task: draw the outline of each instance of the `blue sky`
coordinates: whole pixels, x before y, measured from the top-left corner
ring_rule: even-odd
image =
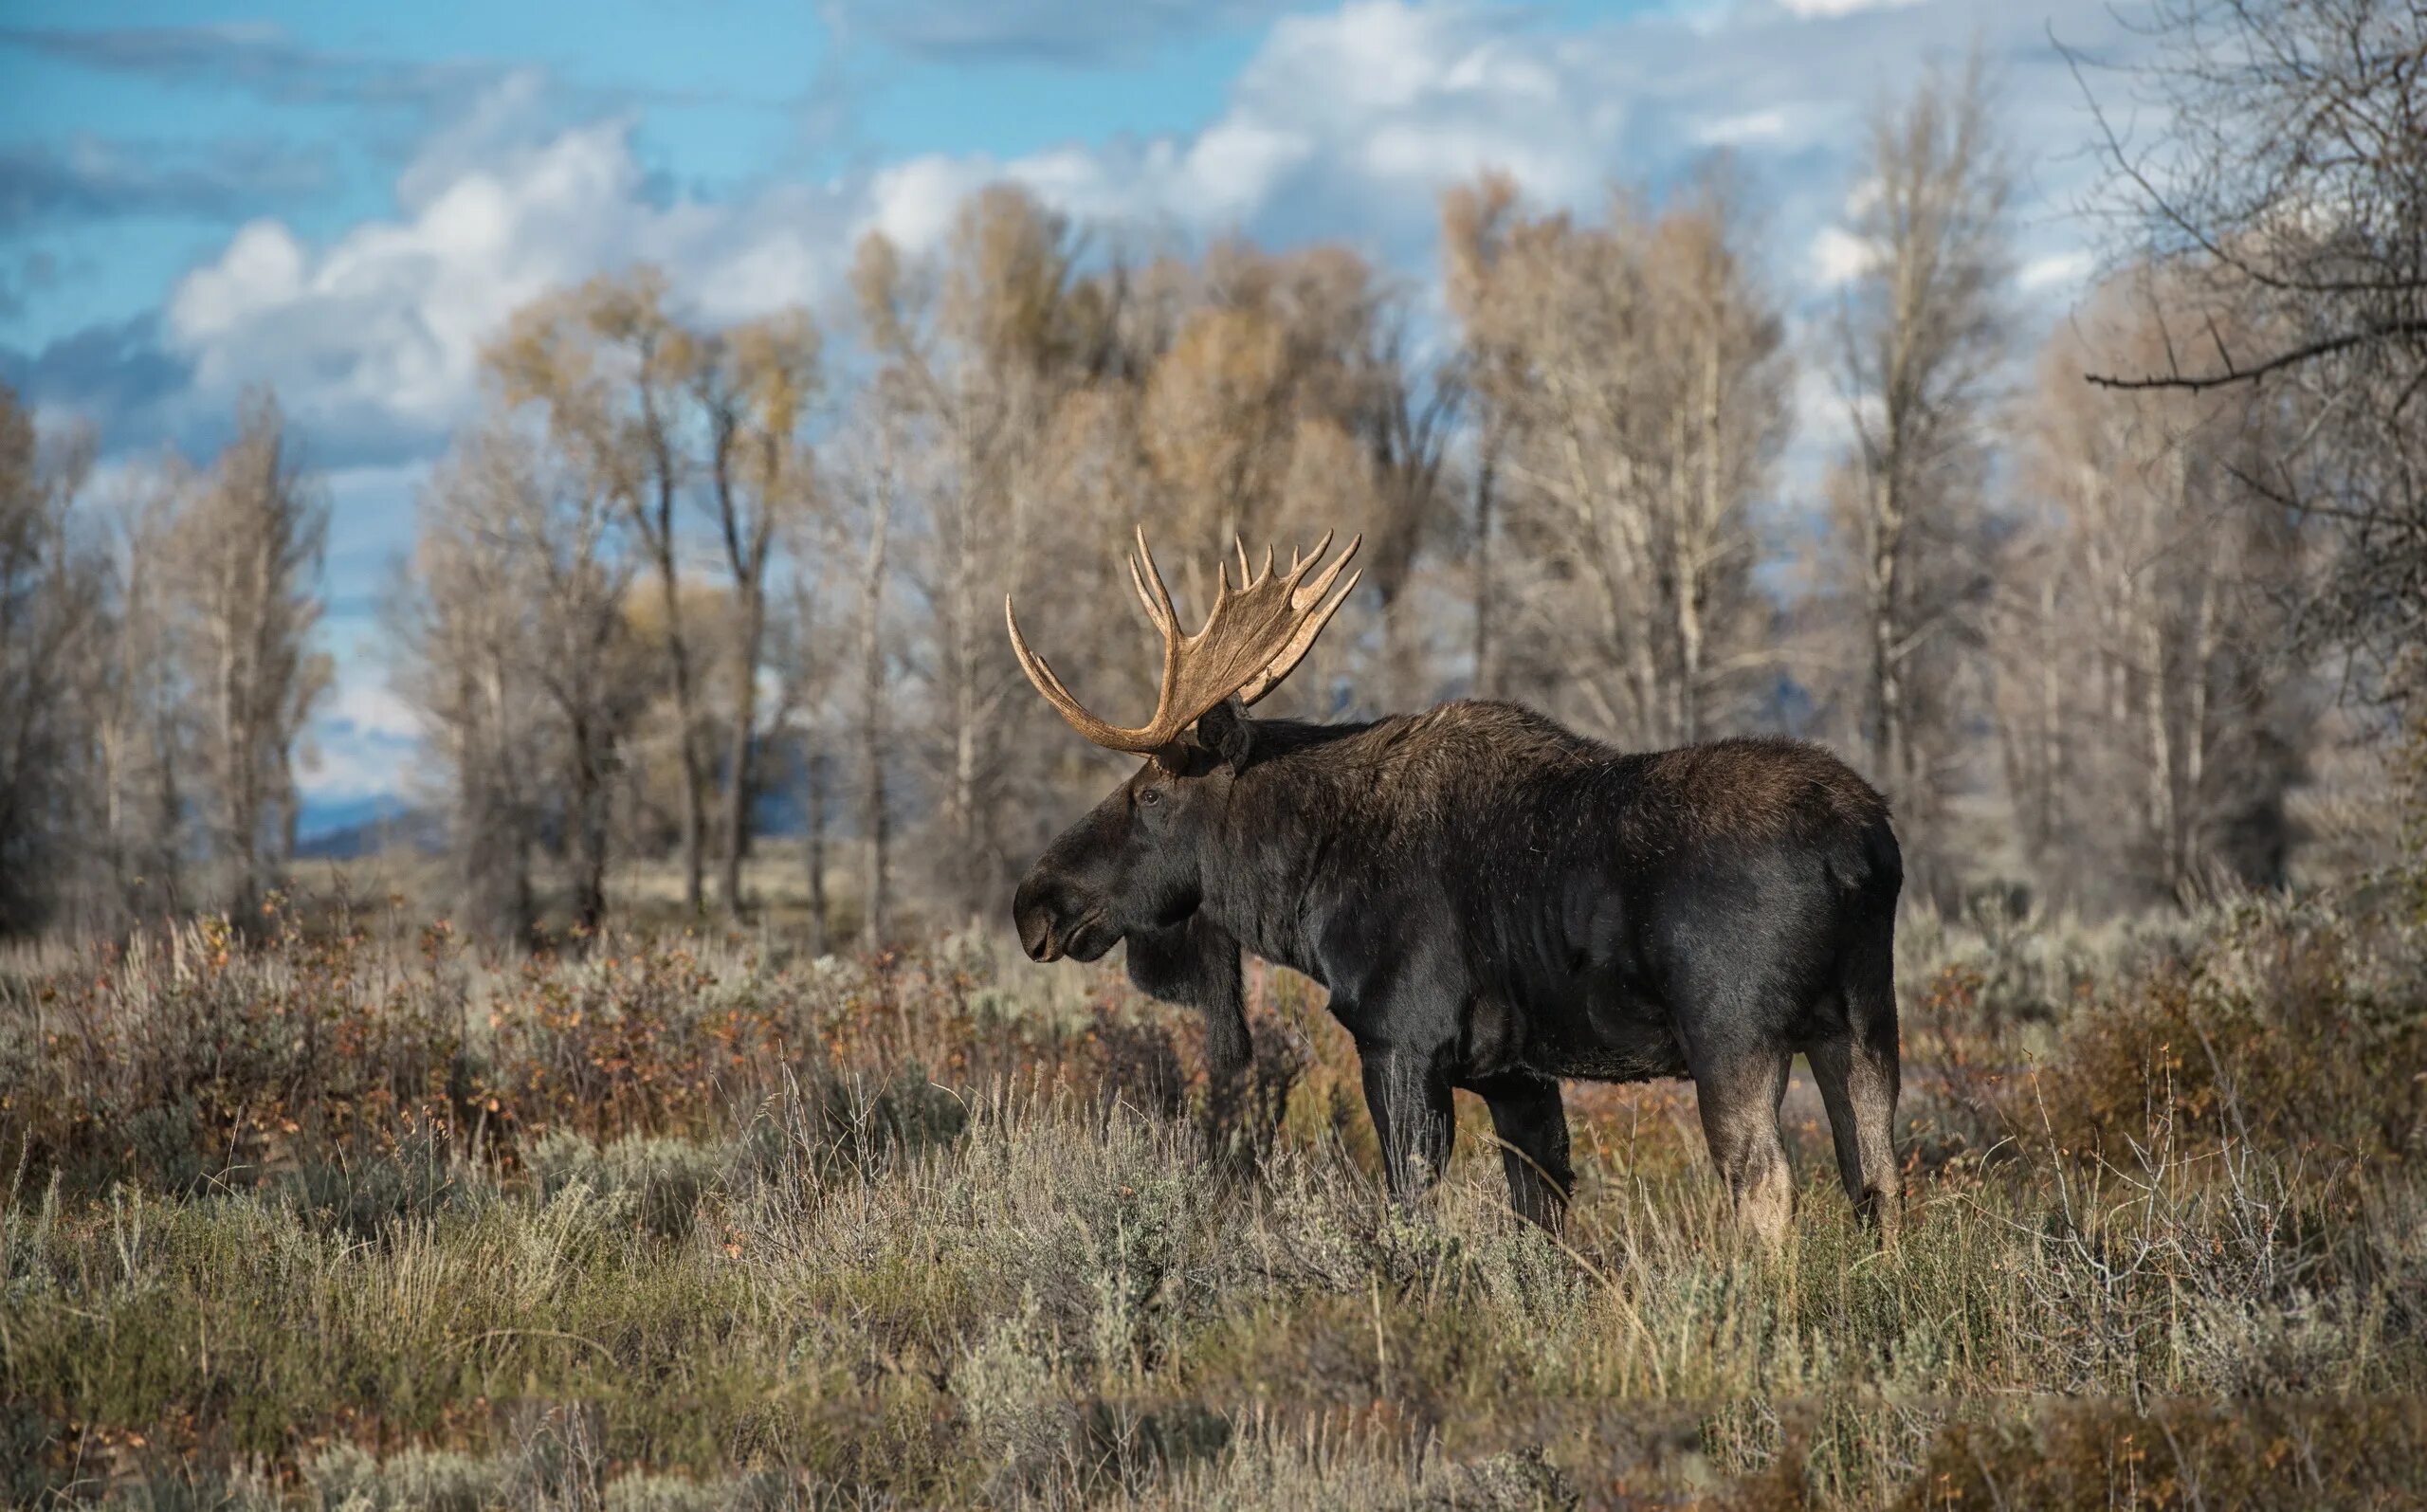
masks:
[[[1004,175],[1126,239],[1197,238],[1241,229],[1275,246],[1343,238],[1430,286],[1436,191],[1487,165],[1512,170],[1539,201],[1591,209],[1614,182],[1658,184],[1714,145],[1734,149],[1763,190],[1776,280],[1799,312],[1816,315],[1861,254],[1840,229],[1864,112],[1924,64],[1986,48],[2024,171],[2020,290],[2041,317],[2060,312],[2091,270],[2096,230],[2075,211],[2091,183],[2080,91],[2048,37],[2113,57],[2130,41],[2104,0],[1729,0],[1494,5],[1464,0],[593,0],[585,5],[430,2],[417,7],[14,0],[0,20],[0,372],[53,424],[91,420],[105,446],[96,492],[123,486],[170,446],[215,446],[246,385],[275,383],[333,500],[326,637],[341,673],[303,782],[322,810],[398,788],[411,762],[411,720],[387,688],[374,607],[426,468],[469,404],[477,346],[511,307],[550,285],[644,259],[663,264],[701,316],[724,319],[795,301],[833,310],[851,243],[872,226],[915,246],[937,236],[959,194]],[[1825,456],[1835,431],[1827,382],[1816,371],[1803,385],[1796,457]]]

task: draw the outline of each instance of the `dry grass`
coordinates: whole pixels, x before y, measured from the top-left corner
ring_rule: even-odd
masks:
[[[45,950],[0,968],[0,1132],[18,1172],[0,1238],[0,1486],[20,1503],[374,1507],[803,1505],[2018,1507],[2413,1506],[2427,1489],[2427,1187],[2420,1171],[2427,942],[2393,894],[2240,910],[2139,940],[1920,929],[1906,965],[1912,1220],[1901,1245],[1880,1253],[1849,1222],[1808,1086],[1791,1093],[1802,1190],[1793,1243],[1772,1261],[1732,1242],[1682,1086],[1574,1090],[1583,1189],[1563,1246],[1510,1220],[1479,1107],[1462,1106],[1462,1149],[1440,1193],[1413,1215],[1380,1202],[1349,1047],[1296,977],[1256,974],[1257,1085],[1241,1107],[1208,1107],[1186,1018],[1135,999],[1110,972],[1035,974],[965,941],[875,964],[792,959],[761,943],[672,938],[606,942],[588,959],[490,964],[385,914],[243,947],[209,927],[117,954]]]

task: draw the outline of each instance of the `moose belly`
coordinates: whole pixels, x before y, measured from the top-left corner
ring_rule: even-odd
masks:
[[[1687,1063],[1684,1047],[1667,1025],[1624,1020],[1594,1026],[1592,1034],[1542,1039],[1530,1046],[1524,1061],[1534,1069],[1558,1077],[1612,1082],[1632,1082],[1687,1075]]]
[[[1582,1011],[1571,1004],[1516,1006],[1496,998],[1487,998],[1472,1005],[1462,1058],[1469,1072],[1483,1074],[1517,1066],[1556,1077],[1614,1082],[1631,1082],[1687,1075],[1686,1052],[1658,1005],[1641,1001],[1596,1003]]]

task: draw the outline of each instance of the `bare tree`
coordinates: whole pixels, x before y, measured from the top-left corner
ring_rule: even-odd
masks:
[[[536,615],[539,589],[517,529],[528,509],[514,496],[527,487],[510,432],[497,430],[466,437],[434,473],[420,504],[420,535],[411,559],[386,610],[395,650],[395,685],[429,725],[447,780],[446,800],[460,916],[468,931],[502,942],[527,942],[539,922],[532,866],[541,829],[539,778],[548,750]]]
[[[1000,829],[1009,791],[1028,753],[1000,736],[1018,679],[999,653],[996,598],[1023,579],[1033,528],[1047,506],[1039,488],[1056,409],[1082,371],[1096,323],[1072,277],[1079,246],[1067,221],[1012,186],[995,186],[968,199],[937,258],[912,266],[878,241],[864,249],[855,284],[862,321],[885,366],[868,392],[868,402],[889,408],[888,433],[900,437],[890,473],[922,530],[917,547],[904,554],[905,576],[930,610],[914,641],[915,665],[934,701],[931,741],[920,743],[933,775],[940,836],[937,887],[973,923],[1013,861]]]
[[[425,496],[413,573],[392,616],[401,631],[399,683],[437,734],[449,780],[452,830],[465,906],[502,938],[523,936],[535,912],[527,868],[531,850],[551,831],[564,855],[575,932],[593,935],[604,920],[613,785],[633,723],[655,689],[629,613],[631,568],[611,546],[617,503],[586,465],[564,458],[546,436],[502,415],[462,439]]]
[[[1461,327],[1459,381],[1474,419],[1469,579],[1471,607],[1470,683],[1477,696],[1491,696],[1498,688],[1494,656],[1499,606],[1494,593],[1493,552],[1499,519],[1499,466],[1515,425],[1513,404],[1523,370],[1523,357],[1494,327],[1494,277],[1517,218],[1518,189],[1513,177],[1496,172],[1445,192],[1440,205],[1445,292]]]
[[[1862,624],[1861,727],[1868,769],[1895,803],[1921,892],[1943,884],[1934,840],[1952,780],[1963,612],[1985,583],[1977,551],[1983,507],[1984,416],[1994,372],[2004,354],[2003,291],[2007,275],[2010,173],[1993,130],[1982,63],[1977,54],[1962,74],[1932,73],[1908,99],[1877,114],[1859,184],[1852,232],[1867,260],[1842,298],[1836,328],[1840,382],[1855,444],[1834,495],[1836,539]]]
[[[768,613],[766,580],[771,553],[785,520],[808,511],[814,498],[811,456],[801,429],[820,384],[818,334],[806,312],[793,311],[722,333],[712,341],[695,380],[708,422],[712,502],[736,600],[737,631],[731,638],[731,720],[726,742],[721,885],[723,909],[729,918],[739,915],[742,863],[751,840],[753,805],[757,790],[754,761],[758,741],[757,683],[765,647]]]
[[[2304,629],[2311,644],[2348,652],[2372,695],[2417,696],[2427,677],[2399,664],[2427,639],[2427,21],[2416,0],[2156,0],[2142,22],[2154,45],[2128,76],[2135,118],[2155,120],[2155,131],[2137,135],[2117,125],[2117,112],[2092,97],[2131,257],[2151,261],[2164,277],[2147,283],[2161,341],[2148,360],[2093,366],[2090,380],[2110,389],[2197,392],[2249,386],[2283,394],[2306,418],[2280,452],[2253,460],[2249,483],[2330,530],[2341,548],[2308,597]]]
[[[865,866],[863,876],[863,947],[873,953],[886,942],[891,891],[890,850],[892,814],[889,786],[886,710],[889,670],[885,625],[885,601],[899,463],[897,438],[887,429],[878,443],[878,455],[863,476],[861,497],[865,537],[858,583],[859,730]]]
[[[1417,573],[1424,558],[1454,527],[1447,452],[1466,394],[1460,365],[1451,360],[1422,372],[1413,350],[1412,318],[1401,297],[1378,293],[1368,300],[1360,337],[1350,354],[1352,429],[1368,454],[1373,482],[1366,515],[1354,520],[1365,537],[1364,568],[1376,588],[1382,623],[1381,678],[1369,697],[1380,708],[1417,706],[1432,701],[1432,680],[1414,603]]]
[[[2283,881],[2291,839],[2286,799],[2300,771],[2308,682],[2266,671],[2282,635],[2282,608],[2303,571],[2301,540],[2283,513],[2244,482],[2254,461],[2287,442],[2289,413],[2249,390],[2108,395],[2079,381],[2086,364],[2162,361],[2163,336],[2132,274],[2111,283],[2043,354],[2039,385],[2023,414],[2018,529],[2005,545],[1991,643],[1999,663],[1998,715],[2008,778],[2033,867],[2058,901],[2095,909],[2201,899],[2219,877],[2266,885]]]
[[[681,561],[682,528],[679,506],[699,465],[699,418],[687,411],[703,352],[700,341],[668,313],[665,275],[646,266],[622,279],[602,278],[521,310],[487,357],[510,404],[538,403],[559,445],[615,502],[651,571],[658,592],[658,637],[667,670],[676,717],[673,738],[680,774],[679,819],[685,908],[696,914],[703,907],[709,772],[704,751],[700,672],[686,621]]]
[[[1620,198],[1604,227],[1581,228],[1564,217],[1518,218],[1505,187],[1487,183],[1448,203],[1454,288],[1470,374],[1493,434],[1482,469],[1507,514],[1505,573],[1525,574],[1509,596],[1524,608],[1501,640],[1493,681],[1553,703],[1618,739],[1643,747],[1679,743],[1745,716],[1763,646],[1750,577],[1754,557],[1750,507],[1765,484],[1784,433],[1786,370],[1779,320],[1742,251],[1745,233],[1723,172],[1712,168],[1687,196],[1655,216]]]
[[[100,813],[97,819],[110,878],[108,907],[121,919],[174,917],[188,905],[183,878],[190,827],[184,784],[192,733],[191,693],[180,673],[173,596],[175,509],[196,487],[183,462],[172,456],[160,476],[147,482],[117,510],[107,528],[116,605],[96,704]]]
[[[849,625],[835,623],[827,606],[839,583],[833,560],[836,532],[833,520],[823,511],[791,518],[783,544],[788,574],[786,592],[772,628],[770,660],[777,672],[778,703],[771,724],[786,738],[797,770],[804,851],[803,858],[813,951],[822,956],[833,949],[833,912],[830,894],[830,816],[840,784],[831,737],[836,721],[829,706],[843,663],[826,648]]]
[[[199,705],[196,795],[210,848],[222,877],[220,898],[246,927],[257,927],[261,907],[293,848],[298,812],[296,749],[314,705],[330,685],[330,662],[309,645],[321,610],[316,594],[327,531],[327,506],[317,486],[295,464],[276,400],[263,393],[246,401],[238,437],[178,514],[173,533],[176,571],[173,585],[187,680]]]
[[[63,884],[76,869],[76,826],[91,736],[83,694],[95,653],[106,635],[104,580],[100,560],[72,538],[70,510],[91,451],[88,440],[80,439],[65,456],[43,456],[32,416],[0,385],[0,936],[24,931],[44,921],[65,899]]]

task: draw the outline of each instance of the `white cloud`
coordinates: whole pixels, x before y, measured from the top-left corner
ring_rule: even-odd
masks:
[[[251,383],[274,382],[297,423],[337,458],[426,451],[463,413],[475,388],[478,353],[514,309],[548,290],[636,260],[664,263],[703,305],[724,315],[817,296],[839,265],[839,217],[813,193],[776,189],[740,206],[655,200],[631,147],[628,120],[599,120],[523,142],[520,110],[502,109],[487,118],[507,139],[484,155],[460,129],[447,132],[399,180],[403,218],[362,223],[321,247],[309,246],[283,224],[261,220],[243,228],[217,258],[183,278],[167,301],[165,339],[193,365],[195,398],[219,405]],[[527,87],[517,75],[499,87],[511,94]]]
[[[342,684],[320,713],[324,720],[344,724],[362,735],[375,737],[411,738],[421,731],[421,720],[409,703],[382,681],[358,677]]]
[[[1898,9],[1917,4],[1921,0],[1779,0],[1782,9],[1794,15],[1804,18],[1834,18],[1867,10]]]
[[[1837,226],[1830,226],[1822,228],[1813,239],[1809,259],[1809,273],[1814,282],[1824,288],[1831,288],[1853,279],[1870,267],[1878,255],[1878,247]]]
[[[1679,18],[1656,13],[1566,32],[1456,0],[1355,0],[1331,12],[1280,16],[1205,127],[1194,133],[1063,145],[1023,156],[924,154],[819,187],[776,185],[729,202],[667,195],[636,160],[626,118],[551,127],[542,76],[512,73],[429,142],[398,179],[399,213],[315,245],[277,221],[255,222],[177,286],[167,310],[167,341],[194,366],[196,398],[212,408],[250,382],[276,381],[299,421],[338,456],[425,454],[467,408],[481,345],[513,308],[544,289],[639,259],[661,263],[703,313],[721,319],[835,291],[857,235],[875,228],[916,250],[935,245],[965,193],[996,176],[1016,180],[1086,219],[1205,233],[1241,228],[1274,243],[1343,236],[1413,271],[1429,274],[1437,192],[1489,167],[1511,171],[1538,203],[1589,210],[1612,182],[1666,178],[1700,149],[1728,144],[1744,157],[1774,237],[1808,255],[1781,271],[1805,291],[1833,287],[1860,267],[1863,250],[1840,226],[1857,120],[1880,86],[1981,37],[2005,79],[2016,140],[2066,140],[2050,113],[2078,109],[2037,16],[1988,22],[1956,0],[1916,0],[1887,16],[1851,0],[1809,0]],[[2053,0],[2071,35],[2103,35],[2103,0]],[[2033,267],[2059,282],[2062,230]],[[1847,16],[1848,25],[1813,29],[1800,17]]]
[[[2035,258],[2024,264],[2016,274],[2016,282],[2023,291],[2035,293],[2067,291],[2078,286],[2094,268],[2094,258],[2089,250],[2076,248]]]
[[[915,248],[934,245],[963,194],[992,178],[1012,178],[1079,216],[1209,232],[1243,226],[1281,240],[1344,234],[1389,247],[1428,232],[1440,189],[1491,168],[1510,172],[1537,198],[1562,205],[1593,200],[1622,169],[1620,150],[1631,109],[1612,86],[1619,60],[1597,47],[1559,47],[1520,30],[1509,18],[1457,5],[1357,0],[1333,13],[1283,16],[1232,86],[1226,109],[1195,134],[1059,148],[1013,159],[930,155],[883,168],[871,177],[863,222]]]
[[[315,721],[299,765],[298,786],[308,803],[326,804],[379,796],[401,792],[415,747],[415,736],[363,732],[321,720]]]
[[[866,227],[906,247],[921,248],[939,243],[949,228],[957,208],[965,195],[999,174],[990,160],[956,158],[931,154],[878,171],[869,188],[870,206],[865,220]]]
[[[1694,128],[1694,139],[1699,143],[1711,146],[1740,146],[1780,141],[1788,137],[1793,125],[1791,112],[1776,107],[1765,107],[1738,114],[1717,117],[1705,120]]]

